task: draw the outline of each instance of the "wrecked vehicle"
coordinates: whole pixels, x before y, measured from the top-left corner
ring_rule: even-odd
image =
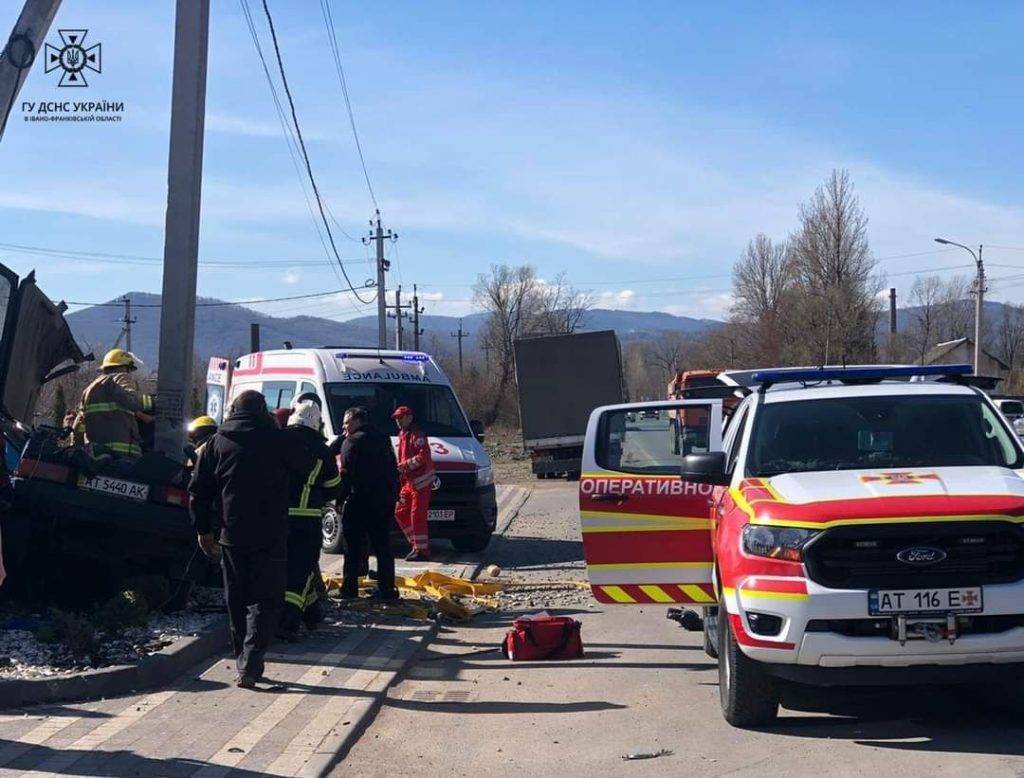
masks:
[[[65,303],[54,304],[36,285],[33,273],[21,280],[11,270],[0,264],[0,400],[0,428],[5,440],[7,471],[12,472],[10,509],[3,516],[4,550],[8,576],[4,591],[36,598],[58,586],[69,596],[85,599],[113,590],[128,575],[155,574],[167,577],[171,584],[171,605],[186,599],[192,584],[208,577],[209,566],[198,551],[187,510],[188,500],[182,465],[154,452],[137,459],[98,463],[81,447],[61,447],[59,439],[63,432],[53,422],[41,421],[31,426],[41,389],[46,383],[75,371],[92,358],[80,350],[64,317]]]

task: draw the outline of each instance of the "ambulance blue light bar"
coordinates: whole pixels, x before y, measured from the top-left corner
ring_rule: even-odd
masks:
[[[965,376],[973,373],[973,366],[968,364],[945,364],[943,365],[919,365],[830,367],[816,368],[784,368],[754,372],[752,378],[752,384],[762,386],[787,382],[805,383],[831,381],[848,382],[867,382],[895,378],[928,377],[946,377]]]

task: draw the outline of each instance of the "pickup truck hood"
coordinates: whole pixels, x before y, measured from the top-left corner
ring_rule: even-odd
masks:
[[[830,526],[837,523],[909,521],[964,520],[986,518],[1004,518],[1024,521],[1024,480],[1019,472],[999,467],[940,467],[934,468],[859,470],[785,474],[765,479],[754,478],[744,481],[740,488],[737,501],[755,523],[772,523],[812,527]]]
[[[76,343],[64,316],[66,307],[63,303],[55,304],[36,286],[34,272],[19,282],[18,276],[0,264],[0,333],[0,393],[3,409],[10,417],[27,424],[32,422],[39,391],[48,380],[76,369],[86,358]]]

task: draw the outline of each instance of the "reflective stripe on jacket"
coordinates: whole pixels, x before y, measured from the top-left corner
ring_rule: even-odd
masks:
[[[142,455],[141,439],[136,413],[143,412],[152,412],[154,404],[151,396],[137,390],[134,383],[126,373],[105,373],[100,376],[85,389],[82,399],[82,412],[84,416],[86,442],[124,456],[138,457]]]
[[[291,426],[284,429],[285,435],[295,442],[297,449],[301,450],[304,462],[305,476],[301,479],[292,479],[289,486],[289,516],[295,516],[320,518],[325,504],[336,497],[341,481],[335,458],[331,455],[321,433],[303,426]]]
[[[400,431],[399,435],[398,458],[398,467],[403,483],[409,483],[415,490],[419,490],[431,487],[434,479],[434,468],[429,443],[426,437],[420,429],[413,425],[407,430]]]

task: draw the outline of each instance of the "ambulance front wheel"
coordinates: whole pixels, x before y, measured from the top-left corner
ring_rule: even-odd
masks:
[[[339,554],[344,552],[344,543],[342,533],[341,515],[335,507],[328,505],[324,510],[322,521],[322,551],[331,554]]]
[[[778,718],[779,694],[774,680],[758,662],[746,656],[739,647],[730,625],[729,616],[725,607],[718,607],[719,673],[720,698],[723,715],[730,725],[741,728],[755,728],[769,725]]]

